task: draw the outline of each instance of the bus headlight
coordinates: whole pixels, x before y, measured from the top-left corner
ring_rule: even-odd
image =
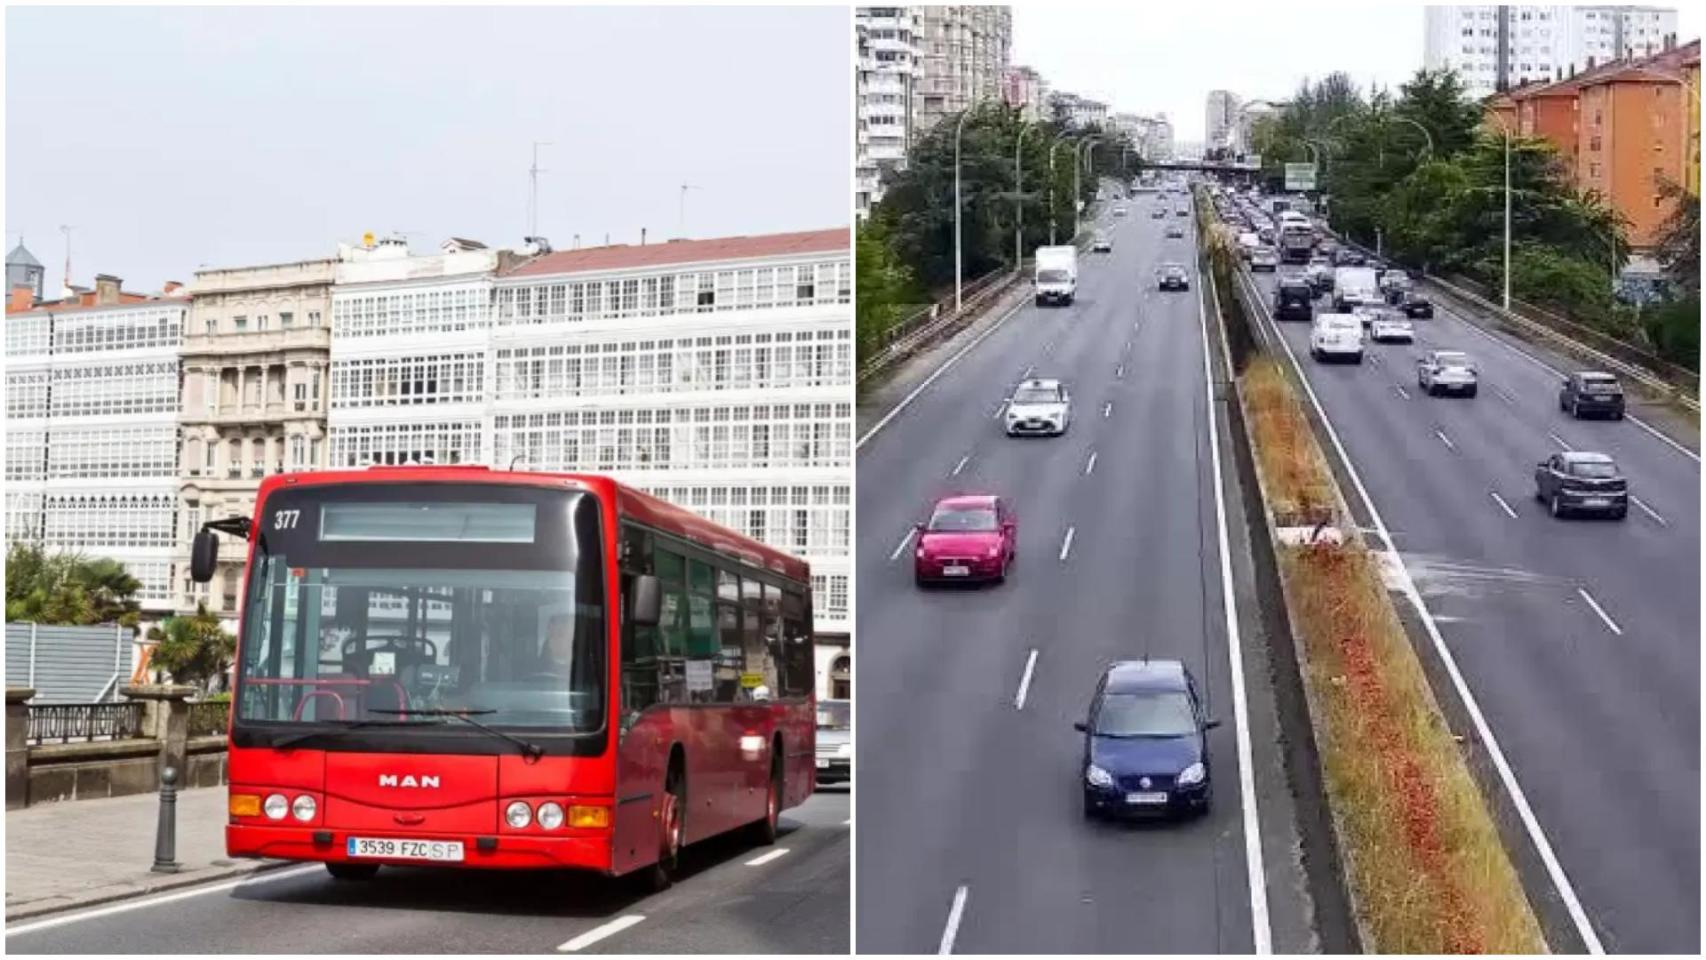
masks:
[[[537,819],[540,826],[548,830],[556,830],[563,825],[565,818],[563,808],[555,802],[547,802],[540,805],[537,811]]]
[[[305,822],[312,821],[316,814],[317,806],[315,801],[311,796],[305,795],[297,796],[290,807],[294,816],[298,821]]]
[[[284,794],[274,794],[268,795],[264,802],[263,811],[266,817],[273,820],[282,820],[287,814],[289,807],[289,802]]]
[[[507,806],[505,813],[505,819],[508,825],[515,829],[522,829],[528,826],[532,820],[532,810],[525,801],[514,801]]]

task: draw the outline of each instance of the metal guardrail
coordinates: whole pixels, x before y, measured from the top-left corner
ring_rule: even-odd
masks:
[[[222,735],[228,731],[228,721],[231,705],[230,701],[209,701],[207,702],[193,702],[189,704],[187,732],[190,737]]]
[[[997,269],[971,281],[962,291],[963,308],[957,312],[952,309],[950,297],[921,309],[883,331],[875,339],[873,355],[861,364],[858,373],[858,382],[863,383],[912,355],[916,350],[959,321],[980,311],[992,294],[1004,291],[1011,282],[1024,273],[1022,265],[1019,271]]]
[[[140,702],[121,703],[29,705],[28,742],[34,744],[82,741],[130,739],[140,737],[144,704]]]

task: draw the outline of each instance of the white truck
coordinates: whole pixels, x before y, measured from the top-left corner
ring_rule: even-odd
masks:
[[[1385,299],[1380,289],[1376,272],[1372,267],[1341,266],[1335,270],[1333,300],[1335,312],[1347,313],[1359,305],[1377,305],[1385,303]]]
[[[1078,270],[1077,247],[1069,246],[1046,246],[1037,248],[1034,267],[1034,289],[1036,306],[1042,306],[1049,303],[1068,305],[1074,302]]]

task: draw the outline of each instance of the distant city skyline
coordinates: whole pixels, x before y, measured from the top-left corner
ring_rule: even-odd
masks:
[[[849,14],[842,7],[679,8],[662,18],[644,8],[412,8],[402,21],[394,8],[16,8],[6,11],[6,248],[21,239],[45,266],[48,296],[60,290],[66,253],[59,225],[72,225],[73,282],[90,286],[96,273],[118,274],[128,290],[157,291],[166,280],[190,281],[196,271],[335,256],[337,242],[401,232],[423,253],[454,234],[513,249],[527,231],[531,143],[541,139],[538,225],[556,248],[616,243],[661,242],[678,234],[682,183],[695,185],[686,198],[686,234],[700,238],[848,225],[848,185],[852,155],[849,71],[830,54],[846,51]],[[765,112],[787,123],[735,122],[730,91],[763,91]]]

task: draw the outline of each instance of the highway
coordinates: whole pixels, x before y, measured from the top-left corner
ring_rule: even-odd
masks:
[[[1082,254],[1077,301],[1072,307],[1034,307],[1028,298],[862,442],[858,460],[859,802],[857,944],[860,953],[1164,953],[1251,952],[1267,917],[1255,920],[1246,845],[1221,571],[1192,220],[1172,213],[1187,200],[1170,198],[1165,220],[1151,219],[1152,196],[1124,201],[1131,216],[1102,220],[1115,245],[1112,254]],[[1216,804],[1206,819],[1136,826],[1086,821],[1081,808],[1079,721],[1101,670],[1112,661],[1147,655],[1183,660],[1206,687],[1211,713],[1224,722],[1210,737]],[[986,492],[1008,497],[1018,517],[1018,560],[1002,585],[921,590],[913,583],[912,527],[941,495]],[[998,415],[1013,386],[1026,375],[1063,378],[1073,395],[1073,426],[1062,438],[1006,438]],[[1161,293],[1154,272],[1163,261],[1186,264],[1194,278],[1191,292]],[[1164,239],[1163,226],[1184,225],[1185,239]]]
[[[179,955],[229,953],[443,954],[447,953],[846,954],[850,951],[849,792],[832,787],[782,815],[782,835],[774,847],[757,848],[735,837],[715,838],[685,851],[683,876],[669,891],[642,897],[632,884],[583,874],[386,868],[370,883],[334,882],[319,865],[293,866],[257,874],[239,886],[227,882],[14,925],[6,932],[6,952],[37,954],[157,953]]]
[[[1569,361],[1475,326],[1436,302],[1436,318],[1414,320],[1416,344],[1370,344],[1364,365],[1321,365],[1308,358],[1308,323],[1262,321],[1271,334],[1276,328],[1298,361],[1483,714],[1598,939],[1608,952],[1698,954],[1700,945],[1700,467],[1697,457],[1633,421],[1575,421],[1557,408],[1561,371],[1579,368]],[[1535,464],[1561,449],[1598,450],[1617,459],[1637,500],[1624,522],[1552,518],[1534,496]],[[1479,365],[1480,389],[1476,398],[1431,398],[1416,388],[1415,361],[1428,349],[1465,349]],[[1282,266],[1280,274],[1255,274],[1254,282],[1270,306],[1277,277],[1298,268]]]

